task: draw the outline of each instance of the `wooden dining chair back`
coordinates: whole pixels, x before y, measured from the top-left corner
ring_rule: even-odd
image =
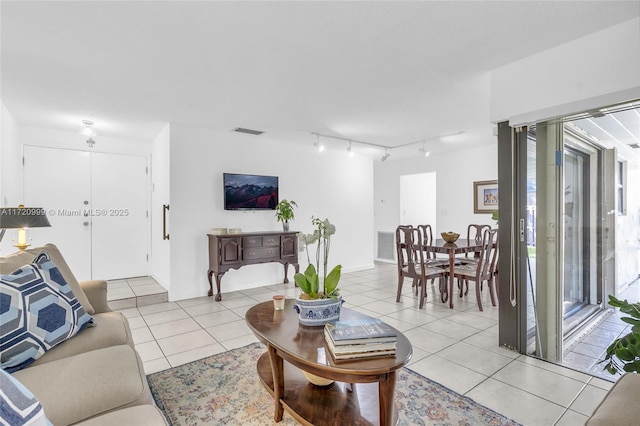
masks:
[[[481,243],[485,230],[491,230],[491,225],[473,224],[469,224],[467,231],[467,238],[469,242]],[[475,252],[465,253],[464,256],[466,259],[470,259],[476,262],[480,256],[480,252]]]
[[[421,234],[423,243],[425,245],[431,245],[434,241],[432,229],[431,225],[428,224],[424,225],[418,225],[417,227]],[[429,259],[435,258],[435,253],[431,252],[427,252],[425,256]]]
[[[481,312],[483,310],[481,301],[482,283],[487,281],[491,299],[492,305],[496,307],[495,272],[498,256],[498,241],[497,237],[498,233],[498,229],[485,229],[482,235],[481,248],[477,262],[456,266],[454,270],[454,278],[458,278],[460,285],[460,296],[462,297],[464,285],[466,284],[466,290],[464,294],[468,293],[468,281],[474,281],[476,285],[476,294],[478,307]]]
[[[433,267],[429,266],[429,262],[424,249],[424,242],[422,236],[422,231],[416,227],[400,225],[396,229],[396,242],[398,262],[398,284],[396,302],[400,301],[404,279],[411,278],[416,291],[420,290],[420,300],[419,307],[422,308],[426,299],[426,292],[427,280],[438,277],[444,277],[444,269],[437,267]]]

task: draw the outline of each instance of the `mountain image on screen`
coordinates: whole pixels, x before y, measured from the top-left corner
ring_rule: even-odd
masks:
[[[225,209],[229,210],[242,209],[274,209],[278,202],[278,178],[270,176],[224,174],[225,198]]]

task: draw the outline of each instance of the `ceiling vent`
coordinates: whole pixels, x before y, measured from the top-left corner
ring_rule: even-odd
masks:
[[[636,149],[640,149],[640,144],[636,143],[632,144],[629,144],[630,147]]]
[[[264,133],[263,131],[254,130],[245,128],[244,128],[239,127],[234,129],[235,132],[244,133],[254,135],[260,135]]]

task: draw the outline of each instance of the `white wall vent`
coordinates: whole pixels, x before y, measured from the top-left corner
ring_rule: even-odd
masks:
[[[382,232],[378,231],[378,243],[377,245],[378,249],[377,258],[380,259],[395,261],[395,237],[393,232]]]

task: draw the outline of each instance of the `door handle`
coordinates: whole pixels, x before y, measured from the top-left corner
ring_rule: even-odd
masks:
[[[163,240],[169,240],[169,235],[167,232],[167,212],[170,209],[168,204],[164,204],[163,207]]]

